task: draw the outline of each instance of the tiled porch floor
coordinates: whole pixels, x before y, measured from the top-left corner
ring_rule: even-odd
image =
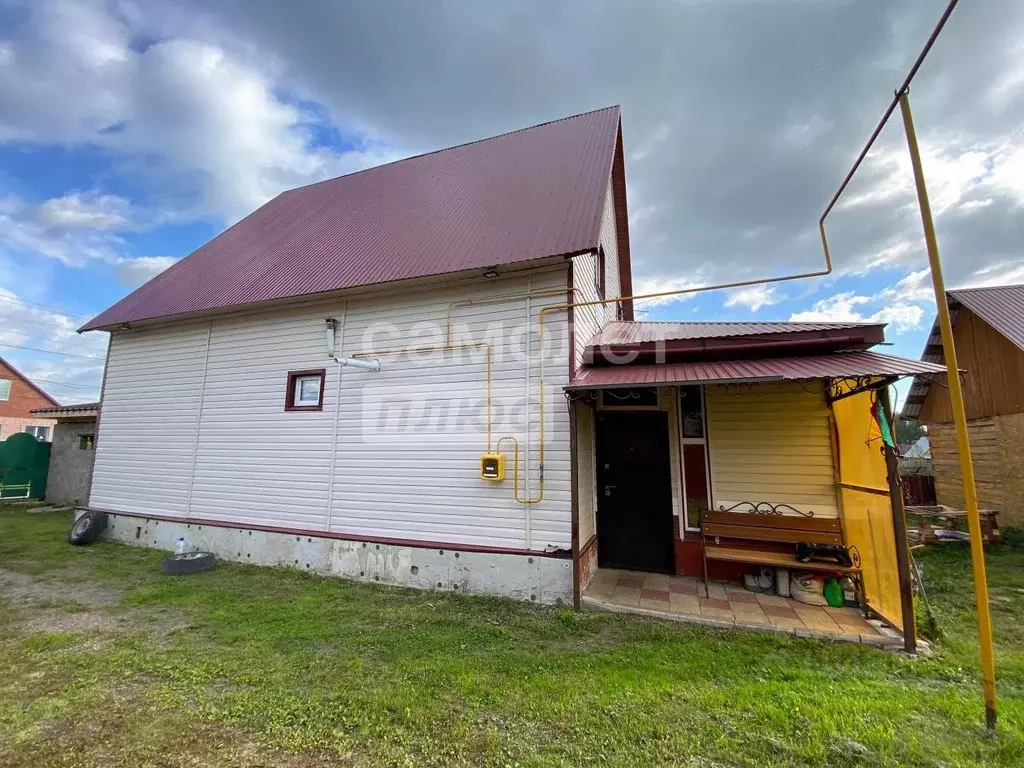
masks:
[[[706,597],[701,579],[630,571],[599,569],[587,587],[583,596],[584,604],[607,610],[642,613],[680,621],[832,639],[883,646],[901,646],[902,640],[899,634],[878,622],[870,622],[856,609],[812,606],[789,598],[753,593],[737,583],[709,582]]]

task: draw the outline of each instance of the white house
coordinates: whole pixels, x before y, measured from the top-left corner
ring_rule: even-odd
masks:
[[[111,333],[89,506],[109,515],[108,535],[127,542],[170,549],[177,538],[227,558],[424,588],[507,595],[545,603],[569,602],[678,613],[697,600],[674,600],[672,590],[693,586],[668,575],[739,579],[763,567],[812,569],[858,580],[861,606],[914,637],[909,570],[899,554],[905,545],[883,438],[888,386],[900,376],[939,374],[941,366],[871,352],[884,338],[883,325],[853,323],[643,323],[634,321],[620,111],[611,107],[285,192],[84,326]],[[845,548],[858,562],[796,563],[799,543]],[[736,622],[729,601],[709,598],[698,610]],[[763,625],[807,631],[794,617],[762,615]],[[849,615],[833,634],[871,633]]]
[[[282,194],[94,319],[81,329],[111,332],[88,507],[108,512],[108,536],[170,549],[178,535],[226,559],[278,564],[395,584],[508,595],[549,604],[573,598],[570,427],[564,390],[588,340],[611,318],[633,316],[629,301],[575,309],[565,304],[631,294],[625,190],[619,109],[612,107],[370,169]],[[486,479],[501,461],[504,479]]]

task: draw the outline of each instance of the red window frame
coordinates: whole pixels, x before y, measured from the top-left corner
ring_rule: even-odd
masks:
[[[326,368],[292,371],[287,372],[287,381],[284,411],[322,411],[323,407],[326,373]],[[318,403],[314,405],[295,405],[295,386],[298,378],[319,377],[320,381]]]

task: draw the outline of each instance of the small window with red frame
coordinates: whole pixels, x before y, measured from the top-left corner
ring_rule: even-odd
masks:
[[[319,369],[315,370],[293,371],[288,373],[287,381],[285,411],[321,411],[323,407],[323,398],[326,369]]]

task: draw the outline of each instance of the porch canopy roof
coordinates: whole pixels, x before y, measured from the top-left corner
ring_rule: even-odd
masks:
[[[628,352],[637,360],[662,362],[668,359],[697,356],[712,357],[761,357],[769,355],[826,354],[842,351],[866,350],[884,341],[884,324],[872,323],[828,322],[671,322],[615,321],[609,323],[586,343],[583,360],[587,364],[617,363]]]
[[[736,359],[711,361],[699,360],[676,362],[592,366],[581,368],[566,389],[577,390],[681,384],[724,383],[875,377],[897,377],[909,375],[943,374],[946,370],[943,366],[919,360],[913,360],[867,351],[851,351],[817,355]]]

